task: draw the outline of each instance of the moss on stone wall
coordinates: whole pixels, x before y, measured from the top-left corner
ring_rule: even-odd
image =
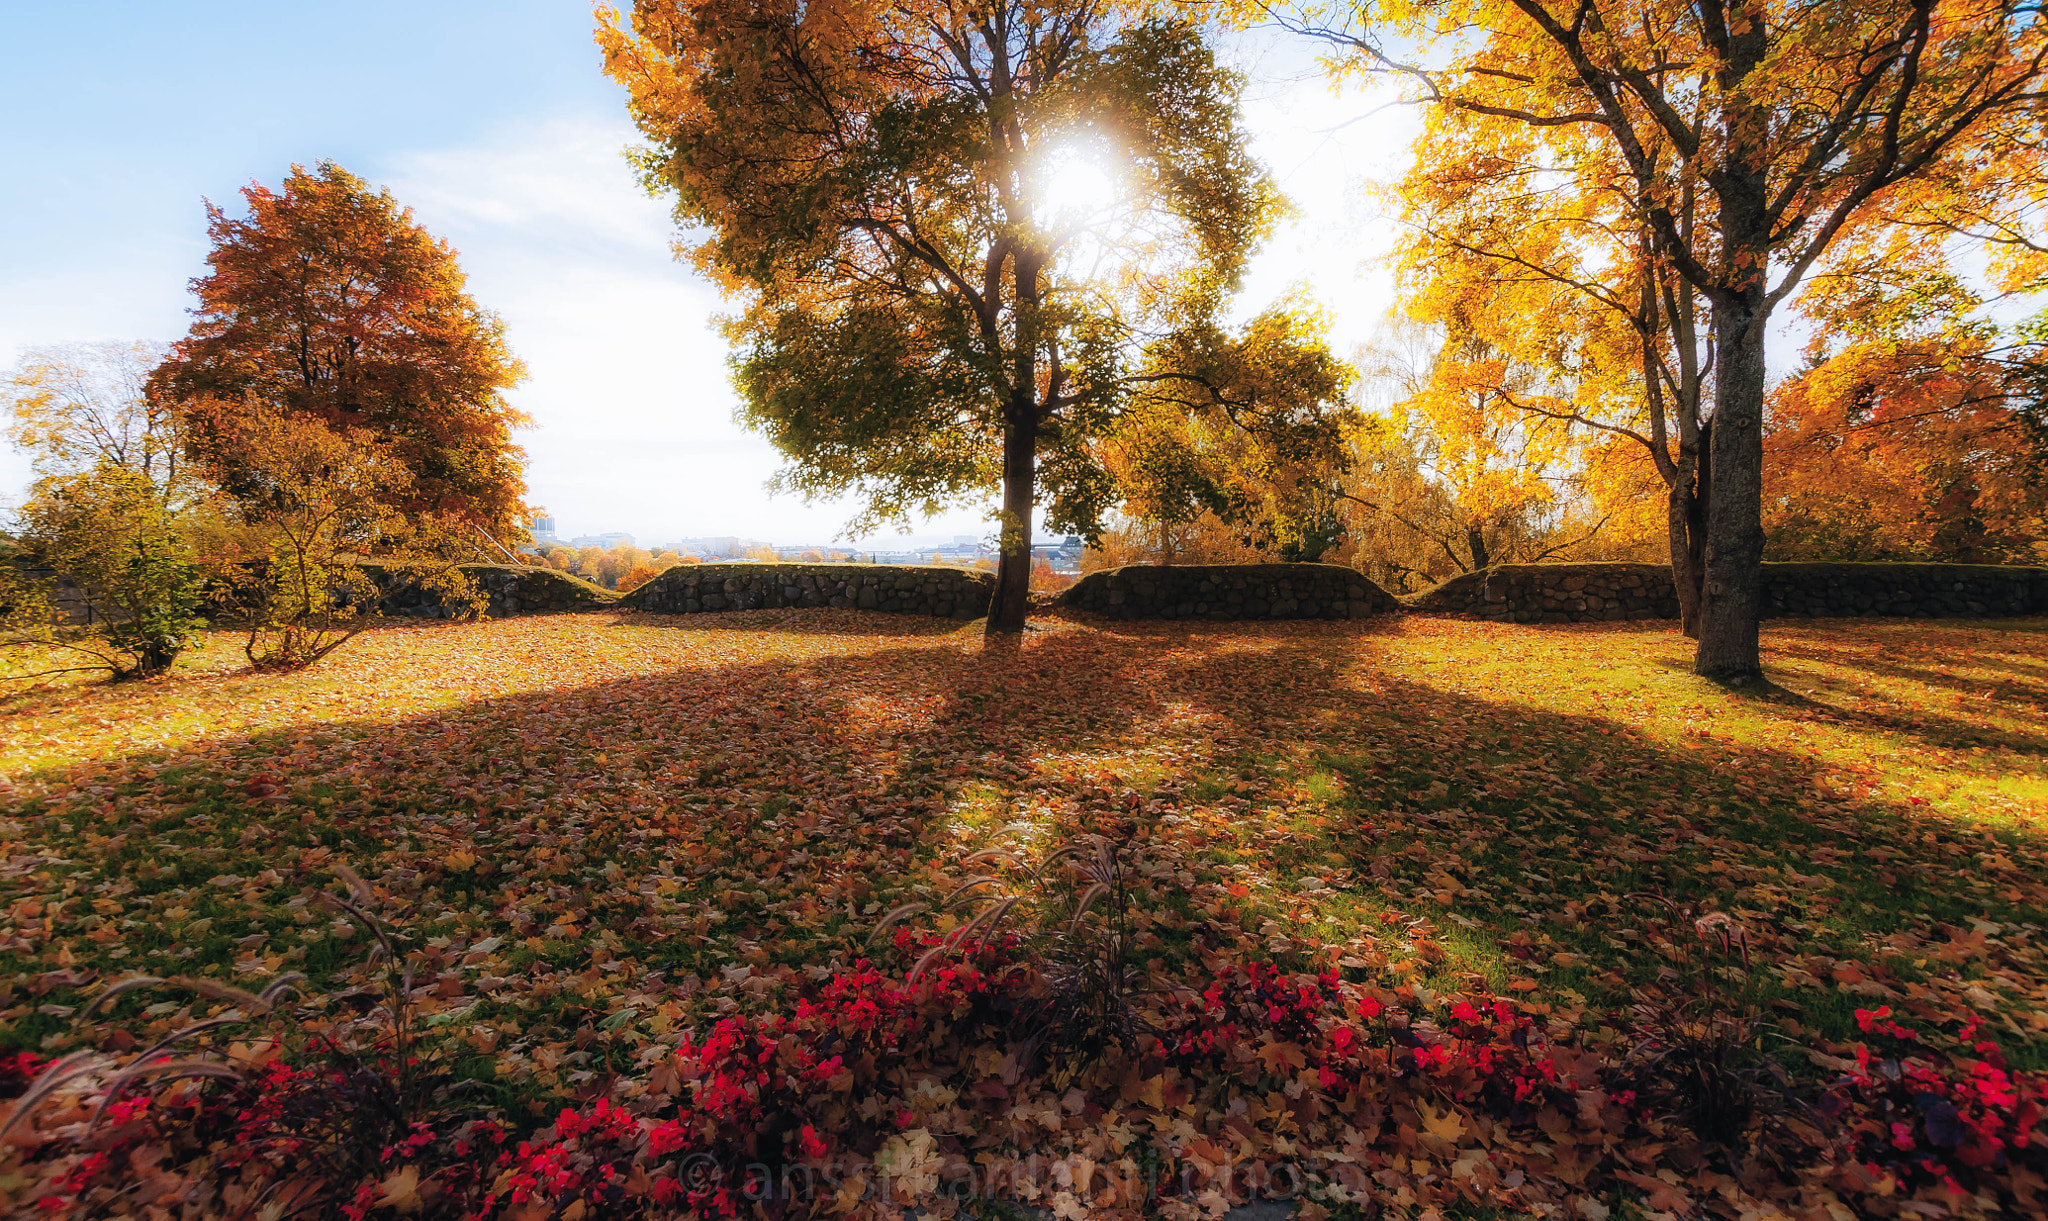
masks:
[[[1763,615],[1768,618],[1885,616],[1924,618],[2048,614],[2048,569],[1978,565],[1814,562],[1763,564]],[[1578,564],[1507,565],[1459,576],[1406,600],[1407,609],[1417,613],[1466,614],[1499,622],[1569,622],[1676,617],[1679,609],[1668,565],[1596,563]]]
[[[1212,620],[1353,618],[1399,610],[1399,602],[1358,571],[1336,565],[1283,563],[1256,565],[1136,565],[1090,573],[1059,596],[1057,604],[1118,619],[1203,619]]]
[[[996,580],[990,573],[938,565],[780,564],[703,564],[675,566],[619,599],[620,608],[666,613],[699,613],[789,607],[844,607],[967,620],[986,616]]]
[[[472,564],[460,568],[489,598],[488,614],[492,617],[540,613],[558,613],[602,609],[617,601],[618,595],[581,578],[546,567]],[[403,588],[385,597],[380,608],[388,616],[414,618],[442,618],[467,609],[447,606],[437,594],[416,588]],[[366,570],[376,573],[377,564],[365,564]]]

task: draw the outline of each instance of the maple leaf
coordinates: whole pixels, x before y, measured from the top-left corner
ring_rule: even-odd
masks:
[[[1453,1110],[1447,1110],[1442,1115],[1437,1114],[1425,1103],[1418,1103],[1416,1109],[1427,1133],[1440,1139],[1455,1143],[1464,1137],[1466,1129],[1464,1119]]]
[[[392,1208],[402,1213],[418,1211],[424,1203],[419,1194],[420,1175],[417,1166],[401,1166],[386,1176],[380,1184],[378,1202],[383,1206]]]

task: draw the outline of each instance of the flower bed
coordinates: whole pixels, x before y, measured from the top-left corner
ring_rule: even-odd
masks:
[[[1155,1214],[1190,1221],[1256,1195],[1292,1197],[1311,1221],[1342,1205],[1410,1210],[1461,1205],[1591,1216],[1626,1196],[1655,1216],[1737,1215],[1761,1202],[1809,1216],[1975,1213],[2038,1208],[2044,1167],[2041,1121],[2048,1081],[2006,1070],[1995,1046],[1968,1023],[1947,1041],[1897,1023],[1886,1008],[1858,1014],[1871,1041],[1843,1049],[1842,1070],[1766,1148],[1714,1149],[1625,1089],[1609,1033],[1576,1032],[1525,1002],[1345,984],[1336,973],[1292,974],[1265,963],[1219,968],[1200,991],[1163,984],[1132,996],[1142,1008],[1136,1045],[1064,1081],[1044,1071],[1046,1048],[1031,1045],[1046,981],[1004,948],[941,964],[914,983],[865,961],[822,979],[787,1012],[732,1016],[642,1057],[641,1072],[524,1134],[448,1095],[375,1151],[337,1147],[336,1110],[368,1103],[360,1073],[398,1073],[390,1057],[318,1046],[294,1058],[260,1044],[237,1052],[258,1067],[234,1082],[190,1081],[115,1102],[92,1124],[104,1084],[53,1101],[10,1135],[9,1200],[18,1212],[46,1215],[269,1215],[266,1208],[329,1202],[340,1216],[533,1217],[951,1216],[977,1196],[1026,1200],[1062,1216]],[[0,1086],[18,1095],[43,1065],[27,1054],[0,1063]]]

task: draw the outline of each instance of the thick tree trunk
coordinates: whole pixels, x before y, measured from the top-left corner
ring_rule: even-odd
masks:
[[[1758,633],[1761,586],[1762,425],[1766,372],[1763,339],[1772,236],[1763,141],[1771,130],[1768,103],[1746,90],[1747,77],[1763,63],[1768,47],[1764,6],[1747,2],[1728,22],[1724,55],[1715,73],[1726,101],[1719,123],[1726,150],[1724,165],[1714,177],[1721,260],[1726,280],[1714,299],[1715,405],[1705,457],[1711,468],[1712,493],[1707,507],[1700,622],[1694,672],[1734,683],[1747,682],[1761,675]]]
[[[1710,430],[1701,429],[1701,443],[1690,449],[1683,446],[1675,466],[1675,477],[1668,491],[1668,530],[1670,558],[1682,629],[1687,638],[1699,638],[1707,511],[1712,497]]]
[[[987,624],[988,634],[1021,634],[1025,629],[1029,606],[1032,524],[1035,495],[1035,464],[1036,438],[1029,410],[1020,419],[1014,410],[1007,422],[1004,439],[1003,501],[997,581]]]
[[[1761,676],[1759,634],[1761,583],[1762,416],[1765,384],[1765,353],[1760,339],[1751,339],[1754,312],[1746,309],[1716,309],[1716,405],[1706,451],[1713,486],[1706,510],[1706,535],[1695,673],[1741,683]]]
[[[1480,528],[1468,526],[1466,539],[1471,557],[1473,571],[1483,570],[1489,567],[1490,556]]]

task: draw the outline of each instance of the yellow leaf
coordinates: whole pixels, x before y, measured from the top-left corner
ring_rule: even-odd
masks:
[[[1155,1110],[1164,1109],[1164,1081],[1162,1076],[1153,1076],[1142,1083],[1138,1092],[1138,1100]]]
[[[1465,1133],[1465,1126],[1462,1117],[1453,1110],[1448,1110],[1441,1116],[1434,1114],[1426,1104],[1418,1102],[1417,1109],[1426,1130],[1429,1134],[1451,1142],[1461,1140]]]
[[[422,1203],[418,1192],[419,1172],[415,1166],[404,1166],[394,1171],[382,1181],[379,1204],[404,1212],[418,1211]]]

